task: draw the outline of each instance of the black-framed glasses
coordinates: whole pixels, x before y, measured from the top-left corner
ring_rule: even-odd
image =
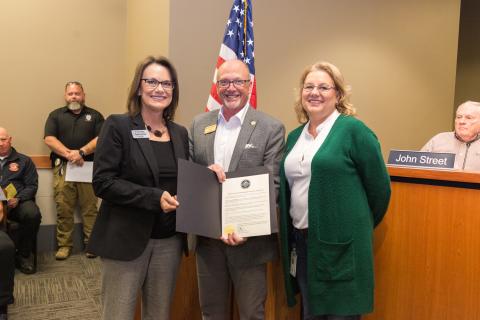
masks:
[[[306,92],[311,92],[316,88],[321,93],[325,93],[329,91],[330,90],[335,89],[335,86],[329,86],[325,84],[318,85],[308,84],[304,84],[303,89]]]
[[[159,81],[156,79],[153,78],[149,79],[142,79],[140,80],[144,81],[148,88],[153,90],[157,88],[160,84],[162,88],[167,91],[171,91],[173,90],[175,86],[174,82],[167,80],[163,81]]]
[[[232,84],[237,88],[241,88],[245,86],[246,84],[250,82],[250,80],[244,80],[240,79],[232,80],[223,79],[217,81],[217,87],[222,88],[227,88]]]

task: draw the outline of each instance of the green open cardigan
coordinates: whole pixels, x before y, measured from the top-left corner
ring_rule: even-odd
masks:
[[[311,178],[308,195],[308,231],[307,270],[308,296],[310,310],[313,315],[349,315],[370,313],[373,309],[373,294],[374,282],[372,237],[374,228],[382,219],[387,209],[390,197],[390,181],[376,136],[364,123],[351,116],[339,115],[326,139],[313,158],[311,166]],[[292,244],[289,238],[293,227],[289,212],[290,204],[290,191],[284,168],[285,159],[296,143],[303,129],[303,125],[289,133],[286,144],[286,152],[280,170],[280,203],[281,213],[280,220],[281,250],[288,304],[292,306],[296,303],[295,295],[298,291],[296,280],[289,273]]]

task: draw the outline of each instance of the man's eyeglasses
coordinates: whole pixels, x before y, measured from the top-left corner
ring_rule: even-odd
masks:
[[[175,86],[174,83],[174,82],[166,80],[164,81],[159,81],[155,79],[140,79],[145,82],[146,86],[150,89],[154,90],[155,89],[160,85],[164,90],[169,91],[173,90]]]
[[[225,89],[226,88],[227,88],[232,84],[237,88],[241,88],[245,86],[246,84],[250,82],[250,80],[243,80],[239,79],[235,80],[229,80],[223,79],[217,81],[217,87]]]
[[[325,93],[332,89],[335,89],[335,86],[330,86],[322,84],[323,85],[318,85],[308,84],[304,84],[303,88],[303,92],[304,91],[308,93],[311,92],[316,88],[321,93]]]

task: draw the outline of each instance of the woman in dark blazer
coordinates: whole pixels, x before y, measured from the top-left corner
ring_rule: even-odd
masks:
[[[177,162],[179,158],[188,159],[188,137],[187,130],[173,121],[179,97],[179,89],[176,72],[172,64],[164,57],[148,57],[137,66],[128,97],[128,114],[111,115],[105,122],[98,139],[94,162],[93,185],[96,195],[103,200],[88,246],[88,252],[102,257],[103,268],[102,273],[103,319],[133,319],[138,291],[142,291],[142,319],[168,319],[171,300],[182,252],[186,247],[186,236],[175,232],[175,210],[178,205],[176,198]]]

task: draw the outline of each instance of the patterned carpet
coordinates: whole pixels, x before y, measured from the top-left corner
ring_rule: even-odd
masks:
[[[38,257],[37,273],[33,275],[26,275],[16,271],[14,292],[15,304],[9,306],[9,320],[96,320],[101,318],[100,287],[101,262],[99,258],[93,259],[88,259],[81,253],[75,254],[64,261],[56,261],[53,253],[40,253]]]

